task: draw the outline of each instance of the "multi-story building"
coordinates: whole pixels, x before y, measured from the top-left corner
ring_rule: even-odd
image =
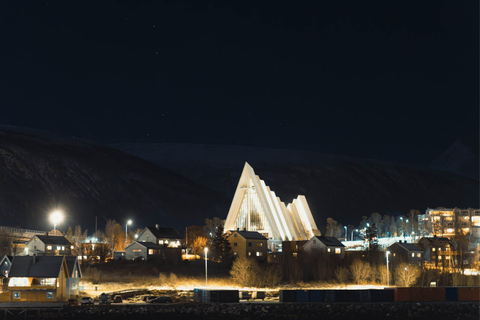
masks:
[[[231,231],[227,238],[229,242],[232,249],[232,252],[235,257],[242,257],[253,258],[259,262],[263,262],[267,261],[267,238],[257,232],[233,230],[235,231]]]
[[[444,237],[439,237],[435,236],[433,237],[424,237],[419,240],[418,245],[424,252],[424,259],[425,263],[429,264],[436,267],[451,267],[455,266],[455,262],[457,259],[458,252],[453,251],[453,244],[448,238]]]
[[[451,237],[461,235],[465,235],[471,238],[480,239],[480,209],[441,208],[433,209],[428,208],[424,214],[418,216],[418,219],[420,236],[425,236],[429,237],[433,236],[444,237]]]

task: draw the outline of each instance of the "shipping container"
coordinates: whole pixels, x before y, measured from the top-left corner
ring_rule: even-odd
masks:
[[[296,302],[309,302],[309,291],[307,290],[297,290],[296,293]]]
[[[282,302],[296,302],[296,291],[294,290],[279,290],[279,301]]]
[[[458,301],[458,288],[456,287],[446,287],[445,289],[446,297],[446,301]]]
[[[480,301],[480,287],[458,287],[458,301]]]
[[[312,302],[323,302],[322,291],[323,290],[309,290],[309,301]]]

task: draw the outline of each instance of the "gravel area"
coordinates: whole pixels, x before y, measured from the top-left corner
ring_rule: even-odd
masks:
[[[36,319],[45,317],[52,318],[70,319],[74,320],[79,319],[141,319],[145,320],[156,319],[227,319],[231,320],[250,319],[293,319],[306,320],[310,319],[321,320],[333,319],[337,320],[350,319],[395,319],[476,320],[480,319],[479,304],[475,302],[451,302],[447,303],[252,303],[230,304],[188,303],[161,305],[142,304],[136,305],[121,305],[82,307],[71,307],[65,308],[59,312],[54,312],[43,315],[30,310],[27,314],[26,318],[35,317]],[[24,318],[26,314],[6,314],[6,319]]]

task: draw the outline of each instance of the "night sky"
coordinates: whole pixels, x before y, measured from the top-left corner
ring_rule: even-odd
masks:
[[[460,137],[478,133],[479,98],[478,1],[208,1],[50,1],[1,0],[0,5],[1,48],[0,53],[0,123],[47,130],[62,134],[104,142],[186,142],[255,145],[316,150],[358,157],[365,157],[416,165],[427,165]]]

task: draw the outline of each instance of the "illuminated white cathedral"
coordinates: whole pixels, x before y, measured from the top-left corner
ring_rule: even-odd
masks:
[[[281,241],[304,240],[308,240],[315,235],[320,235],[304,195],[300,195],[289,204],[285,205],[275,194],[255,173],[252,167],[247,163],[245,163],[225,224],[224,230],[237,230],[256,231],[267,237],[270,249],[276,251],[281,248]]]

